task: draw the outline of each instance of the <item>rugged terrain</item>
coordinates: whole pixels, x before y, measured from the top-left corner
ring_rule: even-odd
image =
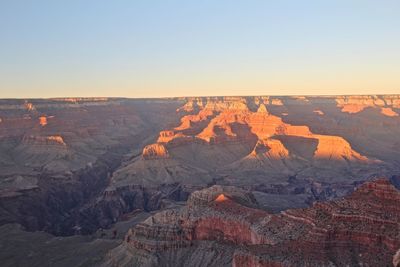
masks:
[[[0,100],[0,226],[11,231],[5,240],[12,240],[12,235],[32,237],[27,231],[40,231],[39,249],[48,250],[47,243],[54,235],[75,237],[59,237],[61,250],[71,240],[84,240],[82,246],[90,246],[91,242],[104,242],[92,263],[102,261],[105,251],[120,244],[127,229],[141,220],[139,214],[152,214],[161,210],[179,210],[189,197],[189,205],[200,189],[230,191],[221,197],[223,203],[230,203],[252,218],[247,224],[263,226],[253,221],[257,216],[274,218],[283,224],[292,225],[290,212],[315,212],[316,202],[335,201],[350,194],[366,182],[377,177],[396,177],[400,172],[400,96],[396,95],[381,96],[203,97],[159,99],[87,98]],[[237,240],[232,231],[232,242],[225,246],[223,255],[209,253],[207,257],[202,254],[192,254],[193,247],[169,251],[168,259],[196,261],[190,257],[199,257],[210,265],[230,265],[235,258],[237,266],[242,266],[241,257],[246,261],[275,261],[267,255],[275,255],[281,265],[283,256],[278,245],[257,247],[257,254],[249,247],[242,251],[237,251],[237,244],[247,244],[249,240]],[[293,252],[286,262],[293,264],[305,253],[311,255],[316,248],[306,238],[296,241],[309,250]],[[120,260],[127,244],[137,239],[128,234],[123,244],[112,251],[112,258]],[[295,234],[312,232],[304,218],[291,231]],[[204,249],[221,248],[215,241],[198,244]],[[319,255],[323,263],[341,264],[331,260],[332,255]],[[219,236],[226,223],[218,221],[214,225],[221,225],[213,235]],[[352,253],[353,261],[345,261],[352,266],[363,262]],[[310,215],[315,225],[321,219]],[[169,235],[174,236],[177,229],[171,227]],[[78,261],[72,265],[85,265],[84,261]],[[316,264],[315,258],[310,256],[311,264]],[[226,256],[238,252],[238,257]],[[68,266],[69,261],[59,261]],[[379,252],[387,259],[386,252]],[[372,204],[380,199],[371,199]]]
[[[180,105],[179,101],[169,100],[161,101],[128,101],[120,99],[55,99],[53,100],[1,100],[0,105],[0,169],[0,224],[11,223],[20,223],[29,230],[43,230],[57,234],[72,234],[80,228],[74,224],[80,208],[102,193],[108,183],[112,172],[118,168],[123,158],[132,156],[149,139],[154,138],[155,133],[176,119],[175,110]]]
[[[272,266],[390,266],[396,251],[400,246],[400,192],[389,180],[381,178],[364,184],[348,197],[330,202],[316,203],[311,208],[287,210],[278,214],[271,214],[258,208],[254,197],[250,192],[227,186],[215,186],[192,193],[185,207],[165,210],[151,217],[129,230],[123,243],[109,253],[103,266]],[[395,183],[400,184],[400,178],[393,178]]]
[[[166,198],[183,201],[187,195],[197,189],[215,184],[232,185],[253,190],[260,203],[273,212],[295,207],[304,207],[316,200],[324,200],[342,196],[352,191],[356,185],[377,175],[389,176],[397,173],[399,168],[398,155],[400,117],[396,115],[399,110],[399,96],[376,97],[372,96],[359,97],[241,97],[189,98],[177,112],[182,115],[178,124],[160,131],[157,141],[144,147],[142,154],[124,163],[112,176],[106,199],[115,203],[127,202],[142,194],[147,194],[149,202],[134,207],[154,210],[162,206],[160,199]],[[394,112],[388,115],[381,110],[390,110]],[[356,105],[358,110],[348,110]]]

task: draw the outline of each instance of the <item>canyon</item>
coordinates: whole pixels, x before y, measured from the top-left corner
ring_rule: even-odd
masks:
[[[120,266],[158,266],[165,262],[165,266],[298,266],[306,258],[308,266],[379,266],[379,260],[388,266],[397,260],[393,257],[400,248],[398,218],[400,158],[400,95],[383,95],[379,96],[291,96],[197,97],[150,99],[105,98],[0,99],[0,227],[21,239],[38,237],[38,247],[20,250],[40,254],[50,250],[45,242],[55,242],[63,251],[63,246],[76,242],[84,250],[99,244],[89,265]],[[29,253],[13,252],[21,258],[20,264],[26,266]],[[71,262],[60,260],[59,266],[84,265],[84,261]],[[10,233],[3,240],[13,240]],[[43,266],[38,257],[36,266]],[[16,265],[9,259],[9,266]]]

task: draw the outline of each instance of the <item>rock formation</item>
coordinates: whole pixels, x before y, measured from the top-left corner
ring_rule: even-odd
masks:
[[[66,146],[66,144],[61,136],[57,135],[47,136],[34,136],[30,135],[32,136],[25,136],[23,139],[23,143],[33,145],[42,146],[51,145],[57,145]]]
[[[380,176],[394,177],[400,172],[400,126],[400,95],[380,96],[201,97],[158,99],[86,98],[34,99],[26,100],[0,99],[0,224],[19,223],[28,231],[43,231],[58,235],[93,234],[98,228],[108,228],[138,210],[153,212],[160,209],[166,211],[132,230],[129,238],[118,249],[118,263],[129,261],[132,255],[144,264],[149,262],[154,265],[166,257],[172,266],[181,265],[191,266],[194,261],[199,265],[224,266],[267,263],[296,265],[305,254],[313,264],[330,262],[341,265],[336,259],[341,252],[346,263],[352,258],[359,264],[365,256],[366,262],[375,263],[367,254],[380,254],[385,262],[395,254],[397,244],[382,252],[374,245],[381,239],[381,247],[386,248],[392,242],[384,230],[377,229],[375,223],[382,224],[382,210],[391,215],[385,208],[375,209],[382,196],[371,201],[361,193],[365,206],[348,197],[344,202],[336,202],[373,177]],[[336,200],[298,211],[292,208],[307,208],[315,201]],[[383,218],[385,231],[392,232],[390,218]],[[356,226],[347,222],[366,217]],[[149,230],[154,237],[161,233],[163,242],[150,237]],[[136,244],[157,252],[149,253],[144,249],[137,249]],[[371,242],[371,251],[359,242]],[[344,244],[351,252],[344,252],[338,244]],[[361,226],[377,235],[366,235]],[[384,184],[368,190],[375,193]],[[381,195],[388,196],[393,193],[385,189]],[[183,209],[178,208],[188,199],[188,206]],[[164,247],[180,247],[180,249],[159,250]],[[235,242],[242,244],[241,250],[236,248]],[[350,240],[352,244],[342,243],[342,239]],[[322,225],[322,221],[338,227]],[[290,251],[292,256],[287,258],[285,251]],[[395,207],[387,201],[389,207],[395,211]],[[199,219],[204,215],[207,220]]]
[[[251,193],[231,187],[214,187],[194,192],[189,199],[186,207],[162,211],[131,229],[126,236],[124,244],[119,249],[128,250],[132,253],[122,266],[126,266],[140,262],[146,266],[167,265],[173,262],[184,262],[192,266],[200,266],[201,262],[199,258],[183,259],[174,251],[188,250],[193,253],[206,255],[208,251],[203,251],[203,242],[217,242],[219,249],[227,253],[232,266],[354,266],[358,265],[377,266],[390,266],[392,258],[400,244],[400,209],[398,205],[400,198],[400,192],[386,179],[381,178],[363,185],[348,197],[330,202],[317,203],[308,209],[290,210],[277,214],[271,214],[259,209]],[[112,266],[118,256],[111,252],[107,264]],[[156,262],[147,262],[151,257],[146,255],[156,255]],[[235,250],[229,250],[233,245]]]
[[[336,98],[337,106],[341,108],[342,112],[353,113],[357,113],[363,111],[365,108],[372,107],[372,108],[377,107],[382,109],[382,114],[386,115],[389,114],[393,114],[390,106],[395,108],[399,108],[400,102],[399,98],[396,96],[345,96]]]
[[[394,111],[392,110],[394,109],[387,107],[389,108],[381,108],[381,113],[389,117],[399,116],[399,114]]]
[[[212,183],[227,184],[255,188],[263,194],[262,198],[269,198],[271,194],[275,194],[277,198],[300,197],[305,205],[315,200],[328,199],[344,195],[352,189],[355,183],[381,173],[389,175],[395,173],[397,163],[391,162],[389,168],[386,159],[392,159],[396,152],[386,147],[395,146],[395,138],[386,136],[397,131],[397,117],[386,117],[379,110],[371,115],[381,119],[384,118],[388,128],[383,128],[387,142],[380,146],[375,138],[377,126],[372,126],[360,134],[366,138],[354,138],[352,124],[347,124],[348,114],[342,112],[338,105],[354,104],[388,106],[395,108],[396,96],[391,98],[381,97],[297,97],[201,97],[184,99],[184,104],[176,110],[180,118],[180,123],[172,124],[160,131],[155,143],[145,145],[141,155],[130,159],[111,176],[111,190],[118,188],[149,186],[153,189],[165,185],[179,184],[187,188],[200,186],[205,187]],[[372,123],[376,120],[362,121],[353,124],[360,125]],[[376,144],[373,150],[364,150],[371,143]],[[351,117],[357,118],[370,113],[357,113]],[[359,144],[358,139],[367,141]],[[374,151],[382,151],[377,155]],[[337,116],[341,124],[336,121]]]
[[[218,102],[209,104],[209,101],[197,116],[191,115],[183,117],[181,125],[172,130],[165,130],[161,132],[157,142],[162,143],[168,146],[184,145],[196,141],[196,139],[204,141],[210,144],[219,144],[229,142],[242,142],[251,141],[257,139],[261,142],[275,136],[280,136],[282,135],[318,139],[318,145],[314,153],[316,159],[325,159],[343,161],[343,160],[354,161],[367,161],[366,157],[361,155],[352,149],[350,144],[340,136],[333,136],[317,134],[312,133],[307,126],[296,126],[283,122],[281,118],[270,114],[264,104],[259,105],[256,112],[249,111],[245,101],[239,102],[236,105],[229,102],[225,106]],[[207,120],[210,115],[203,115],[204,111],[208,114],[214,114],[219,111],[198,134],[190,134],[198,132],[194,127],[193,123]],[[259,146],[259,142],[256,142],[256,146]]]
[[[168,152],[166,148],[163,144],[158,143],[156,144],[152,144],[145,147],[142,154],[144,159],[157,159],[168,158]]]
[[[42,126],[46,126],[48,122],[47,121],[47,117],[46,116],[42,116],[40,117],[39,118],[39,124]]]

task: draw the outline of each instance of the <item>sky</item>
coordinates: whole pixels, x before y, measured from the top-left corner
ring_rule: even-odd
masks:
[[[400,93],[400,1],[396,0],[275,0],[197,0],[193,1],[147,0],[106,0],[24,0],[0,0],[0,98],[88,97],[92,96],[131,97],[203,96],[214,95],[274,95],[389,94]]]

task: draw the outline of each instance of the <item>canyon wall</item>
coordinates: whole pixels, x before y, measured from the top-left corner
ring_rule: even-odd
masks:
[[[177,260],[174,251],[189,250],[198,254],[204,253],[204,242],[218,244],[219,251],[225,251],[230,259],[230,266],[357,266],[361,265],[374,266],[390,266],[394,255],[400,245],[399,224],[400,220],[400,191],[391,184],[388,179],[380,178],[362,185],[352,194],[345,198],[329,202],[315,203],[311,208],[290,210],[277,214],[271,214],[257,208],[257,203],[250,192],[232,187],[215,186],[193,193],[185,207],[167,210],[158,213],[129,230],[122,245],[114,250],[129,250],[133,253],[122,266],[127,266],[137,260],[146,266],[167,266],[171,262],[185,262],[191,266],[201,266],[199,259],[193,258],[189,262],[182,258]],[[118,255],[111,251],[105,264],[113,266],[113,261],[118,261]],[[154,262],[147,262],[148,254],[156,256],[158,260]],[[233,245],[235,250],[229,250]]]
[[[1,169],[0,200],[7,208],[0,211],[0,223],[19,222],[33,230],[39,229],[66,234],[95,231],[99,227],[108,227],[123,215],[137,209],[149,211],[160,209],[170,201],[185,201],[191,192],[216,184],[236,186],[255,191],[257,198],[266,211],[273,212],[292,207],[307,206],[315,201],[341,197],[352,191],[357,185],[377,175],[392,175],[398,173],[400,118],[394,114],[399,112],[399,95],[388,96],[304,97],[206,97],[159,99],[86,98],[7,100],[0,100],[0,163]],[[363,106],[359,112],[346,112],[347,105]]]

